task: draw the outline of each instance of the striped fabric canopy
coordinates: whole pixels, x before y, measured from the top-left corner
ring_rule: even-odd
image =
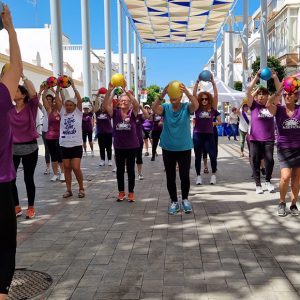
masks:
[[[216,40],[217,34],[235,0],[172,0],[124,0],[125,4],[143,43],[185,43],[212,42]]]

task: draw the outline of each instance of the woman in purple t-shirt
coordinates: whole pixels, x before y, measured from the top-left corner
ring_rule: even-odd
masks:
[[[299,212],[296,203],[298,199],[300,184],[300,109],[299,105],[296,105],[299,97],[299,92],[291,93],[283,92],[283,96],[285,101],[285,105],[275,105],[273,99],[281,95],[281,91],[279,91],[268,101],[267,106],[269,110],[276,118],[277,132],[277,151],[280,164],[281,173],[280,184],[280,198],[278,208],[278,216],[284,216],[287,214],[286,207],[286,200],[285,200],[289,185],[291,182],[291,203],[290,210],[292,215],[299,215]]]
[[[151,133],[153,126],[153,122],[151,118],[147,118],[149,119],[145,119],[142,125],[143,133],[143,137],[145,148],[145,156],[149,156],[149,140],[151,144],[152,143],[151,138]],[[149,105],[147,103],[144,107],[147,111],[150,116],[152,115],[151,109]]]
[[[204,150],[209,154],[211,165],[212,171],[212,175],[210,180],[210,184],[216,184],[217,161],[215,140],[214,138],[213,121],[216,113],[218,101],[218,93],[216,85],[213,76],[211,82],[213,87],[214,95],[213,97],[209,92],[200,92],[197,96],[198,87],[199,83],[199,79],[197,80],[194,88],[193,95],[198,98],[199,108],[195,112],[195,125],[193,131],[193,138],[195,157],[195,167],[197,175],[196,182],[197,186],[202,184],[201,171],[201,161]]]
[[[91,156],[94,157],[93,144],[93,137],[92,139],[94,124],[94,108],[92,103],[89,99],[89,102],[83,104],[82,126],[83,149],[83,157],[87,156],[87,139],[88,137],[89,144],[91,151]]]
[[[136,131],[136,118],[140,107],[138,102],[134,97],[127,89],[127,87],[124,88],[124,93],[119,96],[119,109],[114,109],[112,102],[114,88],[110,83],[106,94],[103,103],[104,108],[113,119],[114,141],[115,157],[116,161],[118,189],[119,193],[117,200],[122,202],[125,198],[124,178],[125,168],[125,163],[128,176],[128,201],[132,202],[135,201],[134,195],[135,177],[135,162],[136,152],[139,146],[139,142]]]
[[[262,194],[263,190],[261,185],[260,170],[261,161],[264,157],[266,173],[266,188],[270,193],[274,193],[274,187],[271,183],[271,180],[274,164],[273,154],[274,150],[274,117],[265,106],[269,98],[269,92],[267,88],[261,86],[253,92],[256,83],[260,77],[260,69],[250,84],[247,93],[248,105],[251,111],[251,124],[249,137],[250,145],[250,157],[251,165],[255,181],[257,194]],[[280,83],[276,73],[273,71],[272,75],[277,91],[280,87]]]

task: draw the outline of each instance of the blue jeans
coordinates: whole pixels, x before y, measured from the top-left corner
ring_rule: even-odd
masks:
[[[195,167],[197,175],[197,176],[200,175],[201,167],[201,161],[204,150],[205,151],[209,154],[211,164],[212,172],[212,173],[216,173],[217,169],[216,144],[215,146],[215,142],[214,135],[213,133],[196,133],[198,132],[194,133],[193,134],[194,152],[195,154]]]
[[[232,134],[230,136],[234,135],[232,136],[234,136],[234,139],[235,141],[238,134],[238,125],[236,124],[231,124]]]

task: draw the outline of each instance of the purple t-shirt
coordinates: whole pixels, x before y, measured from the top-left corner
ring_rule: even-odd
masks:
[[[196,133],[209,133],[213,134],[213,121],[217,111],[212,108],[210,111],[206,111],[201,108],[199,108],[195,113],[195,124],[193,132]]]
[[[13,143],[24,143],[32,141],[37,139],[39,135],[36,129],[36,120],[39,100],[35,95],[25,106],[21,111],[17,112],[15,107],[12,108],[9,113],[10,121],[12,129],[13,137]]]
[[[274,141],[275,137],[274,130],[275,129],[274,124],[274,118],[273,116],[265,106],[260,104],[255,101],[253,101],[253,103],[250,109],[251,109],[251,126],[249,140],[252,141]]]
[[[139,113],[136,118],[136,129],[137,135],[139,142],[140,145],[144,143],[143,142],[142,124],[144,120],[143,115],[142,113]]]
[[[153,121],[153,127],[152,131],[158,131],[156,132],[162,131],[163,127],[161,123],[163,119],[162,116],[155,114],[152,115]]]
[[[131,108],[130,111],[129,109],[127,116],[124,120],[122,119],[121,110],[119,109],[114,109],[113,112],[113,119],[114,141],[114,148],[117,149],[135,149],[139,147],[139,141],[137,136],[136,127],[136,118]]]
[[[142,125],[142,126],[145,132],[146,131],[151,131],[153,128],[153,120],[152,122],[151,118],[149,119],[145,119]]]
[[[100,134],[111,134],[112,132],[111,117],[105,112],[101,112],[100,110],[96,112],[96,119],[97,133]]]
[[[92,120],[93,122],[93,113],[91,112],[87,113],[83,113],[82,118],[82,131],[89,132],[93,131]]]
[[[294,148],[300,149],[300,108],[297,104],[294,114],[290,117],[287,115],[285,106],[278,105],[276,115],[275,114],[278,135],[277,138],[277,144],[278,148],[285,148],[296,149]]]
[[[0,83],[0,133],[1,140],[0,145],[0,183],[9,182],[16,178],[16,174],[15,169],[13,163],[12,146],[13,142],[13,138],[9,116],[9,112],[14,109],[9,92],[7,88],[4,84]]]
[[[58,113],[55,115],[52,111],[49,115],[48,113],[48,130],[46,133],[46,139],[49,140],[58,140],[60,135],[60,123],[61,117],[59,113]]]

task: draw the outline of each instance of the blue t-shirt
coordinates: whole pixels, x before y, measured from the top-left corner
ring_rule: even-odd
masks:
[[[160,138],[160,144],[161,148],[170,151],[184,151],[192,149],[193,145],[191,136],[190,115],[189,107],[189,103],[181,103],[181,107],[178,111],[174,112],[171,104],[162,104],[164,110],[163,114],[164,120],[164,124],[162,132]]]

